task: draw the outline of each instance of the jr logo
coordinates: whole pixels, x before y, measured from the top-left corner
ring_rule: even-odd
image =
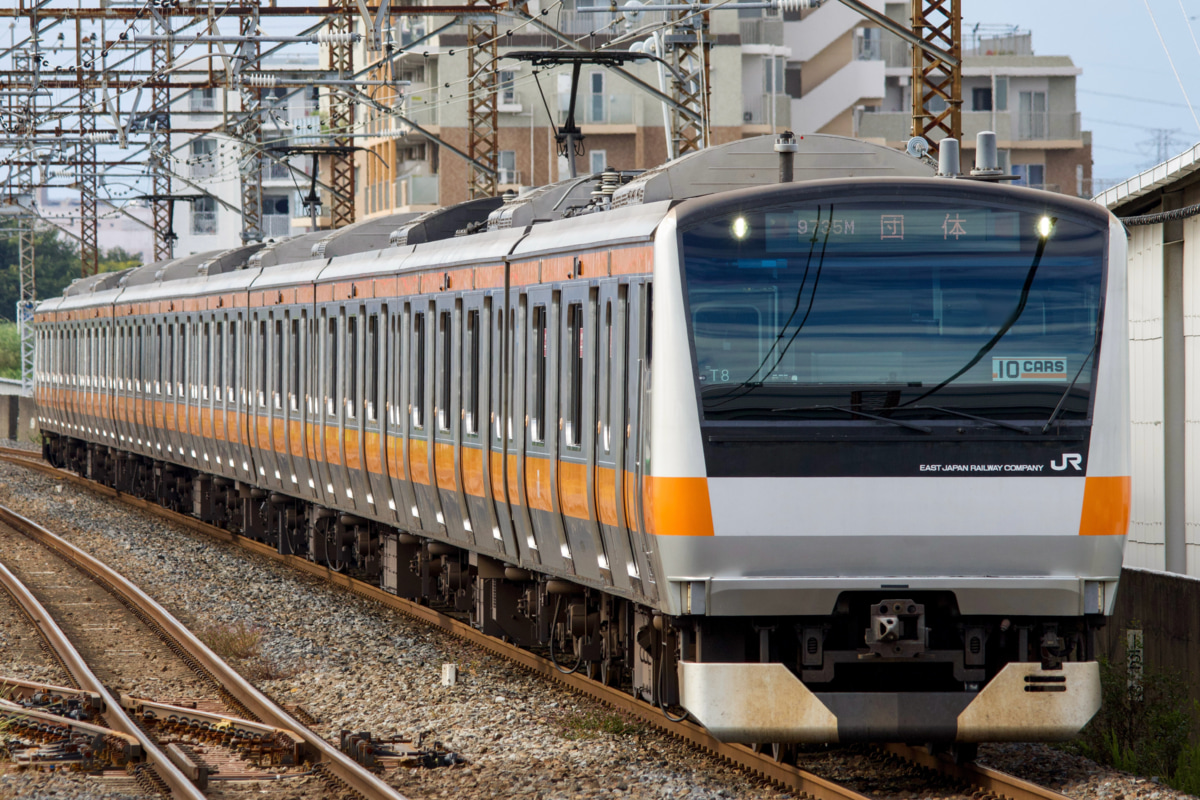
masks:
[[[1063,471],[1067,469],[1068,465],[1072,467],[1077,471],[1082,471],[1081,462],[1082,464],[1082,455],[1074,453],[1064,453],[1062,456],[1062,463],[1056,463],[1053,459],[1050,464],[1051,468],[1056,471]]]

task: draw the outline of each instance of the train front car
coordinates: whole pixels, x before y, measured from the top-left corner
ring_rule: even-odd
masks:
[[[1059,195],[960,179],[847,179],[723,193],[681,202],[659,229],[656,245],[654,347],[645,511],[670,588],[670,631],[678,640],[680,704],[723,740],[766,743],[889,741],[960,743],[1065,739],[1077,732],[1100,707],[1100,681],[1093,634],[1113,605],[1129,514],[1128,369],[1124,279],[1125,237],[1119,223],[1097,205]]]

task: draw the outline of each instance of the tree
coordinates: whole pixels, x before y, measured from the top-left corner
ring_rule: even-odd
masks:
[[[120,271],[142,265],[142,255],[138,253],[130,253],[123,248],[119,246],[105,251],[99,259],[99,272],[111,272]]]
[[[35,284],[37,299],[44,299],[60,296],[63,290],[73,280],[80,277],[80,259],[77,247],[53,227],[39,225],[34,236],[35,268]],[[0,221],[0,319],[14,320],[16,315],[16,304],[20,298],[19,253],[19,238],[16,220]]]

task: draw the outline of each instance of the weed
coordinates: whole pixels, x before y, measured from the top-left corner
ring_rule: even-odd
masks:
[[[233,624],[220,624],[203,628],[197,631],[197,635],[216,655],[227,660],[247,660],[258,656],[262,638],[262,631],[239,621]]]
[[[1101,660],[1102,707],[1077,740],[1066,748],[1129,773],[1160,778],[1177,789],[1176,782],[1200,789],[1200,746],[1189,743],[1189,734],[1197,708],[1187,700],[1186,684],[1179,676],[1146,669],[1140,681],[1140,692],[1131,692],[1126,668]]]
[[[262,656],[261,649],[263,634],[262,629],[240,622],[233,624],[220,624],[199,629],[196,634],[216,655],[230,663],[233,668],[253,683],[289,678],[297,673],[298,669],[283,666]]]
[[[615,736],[630,736],[641,733],[645,726],[618,713],[594,711],[567,714],[561,721],[562,734],[565,739],[591,739],[603,734]]]

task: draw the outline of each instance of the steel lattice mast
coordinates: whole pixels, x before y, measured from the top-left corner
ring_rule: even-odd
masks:
[[[953,62],[939,56],[927,49],[913,46],[912,97],[912,136],[921,136],[935,145],[940,139],[948,137],[961,140],[962,135],[961,0],[912,0],[912,31],[925,42],[952,57]],[[945,105],[939,110],[933,110],[931,104],[939,101]]]

